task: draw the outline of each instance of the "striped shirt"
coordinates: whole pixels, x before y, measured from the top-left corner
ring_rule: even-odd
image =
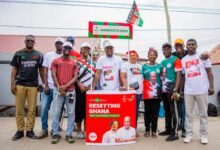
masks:
[[[89,59],[87,61],[81,58],[79,58],[78,60],[77,58],[78,72],[78,79],[80,83],[81,83],[86,87],[90,86],[92,82],[93,78],[94,80],[95,70],[95,63]]]

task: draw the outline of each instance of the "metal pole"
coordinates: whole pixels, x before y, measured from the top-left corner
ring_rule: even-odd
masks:
[[[171,34],[171,29],[170,18],[167,4],[167,0],[163,0],[165,12],[166,17],[167,31],[168,42],[171,44],[172,43]]]

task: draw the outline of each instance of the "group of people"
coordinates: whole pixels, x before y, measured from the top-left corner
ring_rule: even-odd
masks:
[[[26,48],[16,52],[12,60],[11,90],[16,99],[16,115],[17,131],[11,140],[16,140],[23,137],[26,129],[26,136],[33,139],[43,138],[48,136],[48,113],[53,100],[52,133],[51,143],[56,144],[61,137],[60,134],[60,120],[64,104],[66,104],[68,123],[67,122],[66,138],[67,142],[73,143],[74,139],[72,135],[73,130],[77,129],[77,138],[85,139],[86,133],[85,118],[86,106],[86,91],[91,90],[136,90],[136,127],[135,136],[139,136],[137,128],[138,111],[141,99],[144,101],[145,138],[151,136],[157,138],[157,126],[159,110],[161,101],[163,101],[165,113],[165,131],[158,133],[162,136],[168,136],[165,141],[173,141],[178,139],[178,130],[182,130],[182,136],[186,144],[191,141],[193,132],[192,127],[193,118],[192,117],[195,102],[197,103],[200,113],[200,129],[201,143],[208,144],[207,130],[208,126],[207,109],[208,95],[214,94],[213,83],[213,78],[210,61],[207,53],[198,54],[197,49],[197,41],[194,39],[189,39],[186,43],[186,51],[183,39],[176,39],[174,43],[175,52],[172,53],[172,46],[169,42],[162,45],[162,51],[165,57],[161,63],[157,63],[158,51],[152,47],[148,49],[148,62],[143,65],[138,63],[139,54],[134,50],[130,50],[125,54],[129,55],[129,61],[125,62],[119,57],[114,54],[114,45],[108,41],[104,43],[105,55],[100,57],[97,52],[91,53],[91,47],[89,43],[82,43],[80,51],[80,54],[73,50],[74,42],[74,37],[70,36],[65,40],[62,38],[56,38],[55,43],[56,51],[48,52],[43,59],[42,53],[34,49],[35,39],[34,35],[28,35],[25,40]],[[42,93],[42,110],[41,114],[42,130],[41,134],[37,137],[33,131],[35,119],[35,113],[38,85],[38,71],[44,86],[44,90]],[[28,105],[28,109],[26,125],[24,119],[24,109],[26,98]],[[112,133],[116,128],[116,121],[112,121]],[[108,136],[103,136],[103,142],[109,141]],[[84,131],[81,127],[84,119]],[[121,140],[116,138],[115,142]],[[130,121],[130,118],[124,118],[126,119]],[[129,128],[123,129],[128,130]]]

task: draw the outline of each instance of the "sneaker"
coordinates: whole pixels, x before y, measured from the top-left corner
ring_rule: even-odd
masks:
[[[51,144],[57,144],[58,143],[60,138],[61,138],[60,135],[53,135],[51,139]]]
[[[201,137],[201,143],[204,144],[208,144],[208,138],[206,137]]]
[[[13,137],[12,136],[12,141],[15,141],[23,137],[24,137],[24,131],[17,131]]]
[[[77,134],[77,138],[80,139],[85,139],[85,136],[83,132],[78,132]]]
[[[173,135],[173,134],[169,136],[166,138],[166,140],[167,142],[174,141],[179,139],[178,135]]]
[[[48,137],[48,131],[46,130],[42,130],[40,134],[38,136],[39,139],[44,139],[42,138]]]
[[[26,137],[28,137],[32,139],[38,139],[38,135],[37,137],[33,131],[32,129],[31,131],[27,131],[26,133]]]
[[[66,136],[66,141],[69,143],[74,143],[75,141],[73,137],[74,136]]]
[[[190,143],[192,139],[192,136],[186,136],[186,138],[184,138],[184,143]]]
[[[185,138],[186,137],[186,133],[185,129],[182,129],[181,137]]]
[[[164,131],[159,133],[160,136],[165,136],[170,135],[170,132],[166,130]]]

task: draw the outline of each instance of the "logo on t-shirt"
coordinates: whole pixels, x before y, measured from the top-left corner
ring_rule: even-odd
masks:
[[[167,68],[170,68],[171,66],[171,64],[169,62],[167,65]]]
[[[113,70],[113,66],[103,66],[104,72],[103,70],[104,74],[104,77],[105,81],[113,81],[114,79]]]
[[[138,75],[142,74],[141,71],[142,70],[137,67],[133,68],[130,68],[131,73],[134,75]]]
[[[186,64],[186,74],[188,78],[195,77],[196,76],[200,76],[201,74],[199,64],[199,59],[195,59],[195,60],[186,61],[185,66]]]

